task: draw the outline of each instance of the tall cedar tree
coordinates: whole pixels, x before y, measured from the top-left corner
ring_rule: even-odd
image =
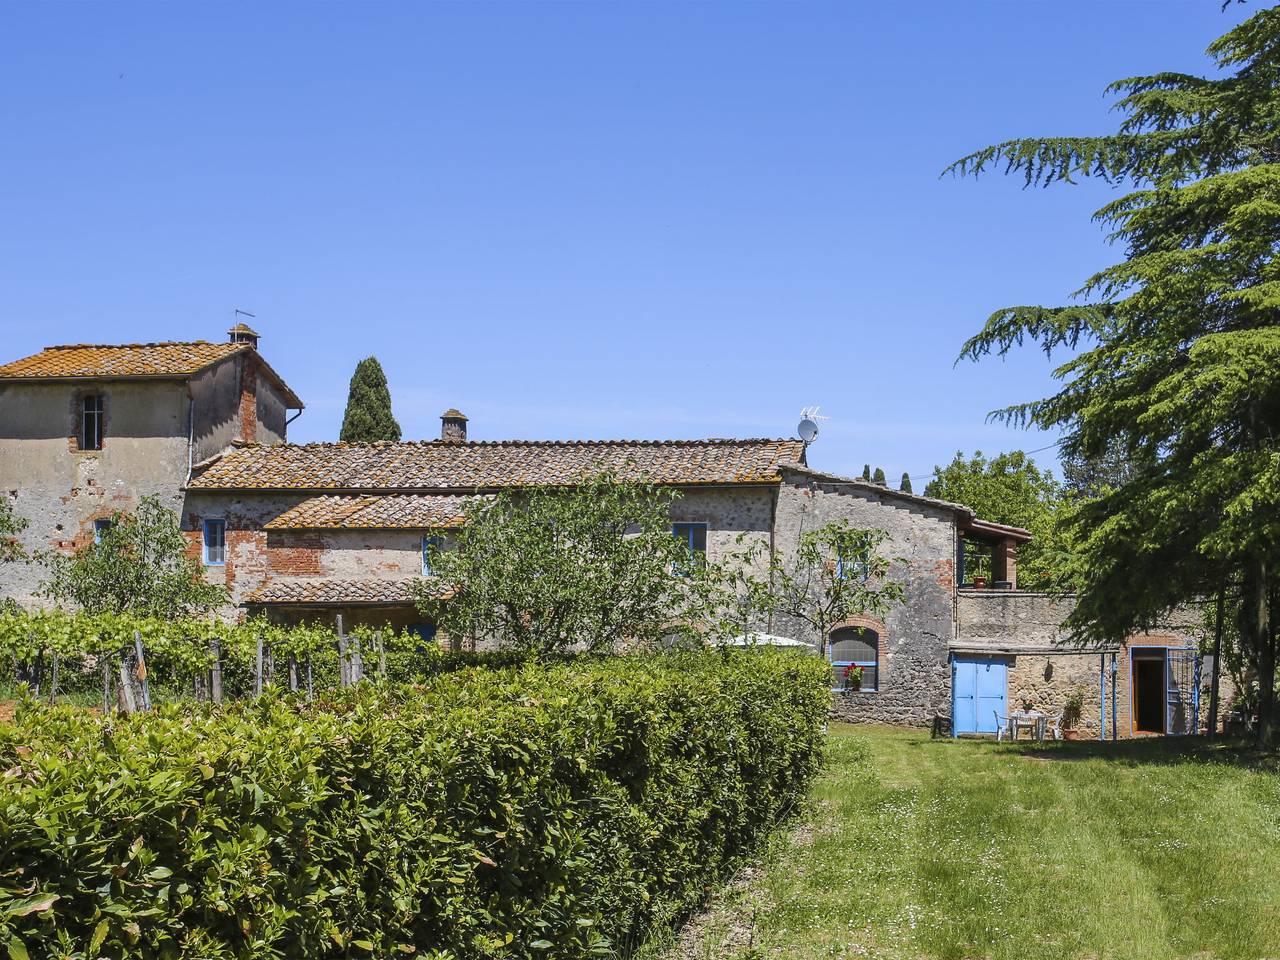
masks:
[[[1091,177],[1132,190],[1095,213],[1125,251],[1124,260],[1090,277],[1067,306],[1014,306],[997,311],[961,351],[965,359],[1005,353],[1029,340],[1047,352],[1066,349],[1070,356],[1054,371],[1062,386],[1053,396],[996,412],[1003,420],[1063,431],[1066,457],[1099,460],[1116,444],[1128,467],[1119,484],[1078,505],[1070,519],[1083,591],[1068,626],[1080,644],[1110,643],[1157,624],[1175,608],[1225,589],[1240,599],[1242,644],[1258,678],[1259,740],[1269,746],[1275,739],[1277,629],[1280,617],[1280,261],[1280,7],[1262,10],[1211,44],[1207,52],[1223,73],[1213,79],[1173,72],[1124,79],[1110,85],[1124,119],[1115,133],[1106,136],[1014,139],[973,153],[948,168],[958,175],[976,175],[994,169],[1021,173],[1028,185],[1047,185]]]
[[[359,361],[349,385],[349,396],[339,439],[346,442],[400,441],[402,434],[401,427],[393,416],[387,379],[378,360],[372,356]]]
[[[913,492],[910,476],[906,471],[901,476],[899,491],[909,494]]]

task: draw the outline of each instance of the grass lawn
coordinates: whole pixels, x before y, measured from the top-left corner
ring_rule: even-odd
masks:
[[[832,725],[829,766],[815,787],[813,809],[686,930],[667,958],[847,957],[1050,958],[1280,957],[1280,776],[1235,749],[1196,740],[1000,745],[990,741],[932,740],[923,732]]]

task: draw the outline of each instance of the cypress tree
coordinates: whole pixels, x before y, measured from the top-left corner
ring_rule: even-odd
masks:
[[[386,377],[378,360],[372,356],[359,361],[350,382],[348,400],[339,439],[346,442],[397,441],[401,439],[401,428],[392,413],[390,393]]]
[[[910,478],[906,471],[902,475],[899,488],[900,492],[911,494],[913,491]]]
[[[860,478],[870,483],[872,479],[872,473],[869,464],[864,464],[864,467]]]
[[[873,482],[884,487],[886,484],[886,477],[882,468],[877,467],[872,478]]]

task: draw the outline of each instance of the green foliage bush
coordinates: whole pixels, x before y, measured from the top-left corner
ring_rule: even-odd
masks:
[[[83,711],[26,704],[0,734],[0,949],[13,957],[585,957],[624,954],[655,926],[698,904],[715,878],[800,798],[819,762],[829,679],[821,661],[787,652],[744,651],[581,660],[501,669],[465,668],[420,685],[362,685],[308,705],[297,698],[266,697],[221,709],[172,707],[109,721]]]

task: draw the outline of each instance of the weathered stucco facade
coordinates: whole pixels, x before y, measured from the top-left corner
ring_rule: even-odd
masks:
[[[0,368],[0,494],[9,499],[15,515],[28,523],[18,540],[30,554],[46,551],[71,552],[93,542],[96,521],[108,520],[114,512],[131,510],[144,496],[154,495],[176,512],[182,513],[184,487],[193,465],[219,454],[234,442],[282,443],[286,434],[286,407],[301,404],[247,343],[199,343],[50,348],[42,354]],[[37,603],[36,592],[46,572],[34,563],[5,565],[0,593],[28,606]],[[84,442],[84,398],[101,398],[101,430],[96,443]]]

